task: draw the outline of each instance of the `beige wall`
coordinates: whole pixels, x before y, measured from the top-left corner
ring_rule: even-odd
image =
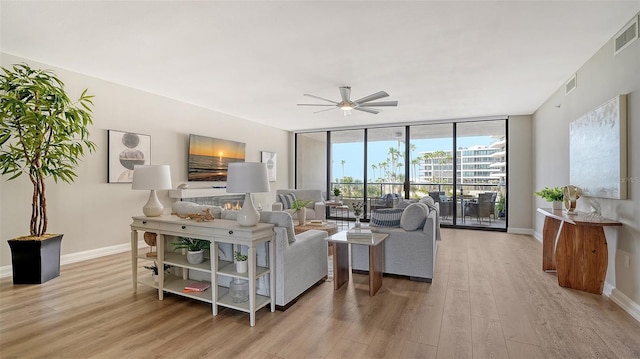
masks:
[[[616,56],[613,55],[613,40],[610,40],[590,59],[577,71],[577,88],[565,96],[562,87],[548,99],[533,115],[533,146],[534,190],[549,186],[562,186],[569,183],[569,123],[587,112],[619,94],[627,94],[628,164],[628,200],[597,199],[602,207],[602,215],[622,222],[624,226],[617,229],[606,228],[609,252],[609,262],[605,287],[613,287],[637,305],[640,301],[640,70],[640,41],[636,41]],[[532,216],[538,236],[542,232],[543,218],[533,212]],[[585,198],[578,200],[578,210],[591,211]],[[545,206],[545,202],[537,198],[532,208]],[[630,261],[629,269],[624,264],[624,256],[629,256]]]
[[[510,116],[508,122],[508,217],[508,231],[516,233],[530,234],[532,226],[532,222],[531,218],[533,178],[532,169],[532,139],[531,135],[532,127],[532,116]]]
[[[272,151],[278,153],[278,182],[271,182],[271,194],[255,194],[256,202],[266,207],[274,201],[276,188],[289,188],[289,132],[262,125],[249,121],[119,85],[2,53],[2,66],[6,67],[19,62],[26,62],[35,67],[53,69],[64,82],[72,98],[78,97],[83,89],[88,88],[90,94],[95,95],[94,124],[91,129],[91,139],[98,144],[98,150],[84,159],[77,170],[78,178],[73,184],[48,182],[47,190],[49,221],[49,233],[65,233],[62,246],[62,255],[125,244],[129,241],[129,224],[133,215],[142,215],[141,210],[148,197],[148,191],[132,191],[130,184],[107,184],[107,129],[147,134],[151,136],[151,164],[170,164],[174,189],[180,182],[187,182],[186,166],[188,139],[190,133],[242,142],[246,142],[246,161],[260,161],[260,151]],[[0,183],[0,267],[11,265],[10,252],[6,240],[18,236],[28,234],[32,185],[25,176],[9,182],[3,177]],[[168,198],[167,191],[160,191],[159,198],[168,207],[175,200]],[[192,182],[189,187],[205,187],[207,183]]]

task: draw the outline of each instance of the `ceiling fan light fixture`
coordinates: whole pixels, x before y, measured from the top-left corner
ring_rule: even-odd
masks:
[[[349,102],[344,102],[344,101],[338,104],[339,108],[346,111],[347,110],[352,110],[355,106],[354,104]]]

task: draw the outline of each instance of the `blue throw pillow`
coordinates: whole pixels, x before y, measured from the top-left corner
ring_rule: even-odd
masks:
[[[404,209],[400,208],[394,208],[392,209],[382,209],[374,210],[371,214],[370,225],[380,227],[400,227],[400,220]]]

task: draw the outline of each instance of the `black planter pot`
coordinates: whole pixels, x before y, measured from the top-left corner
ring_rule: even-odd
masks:
[[[63,235],[62,234],[43,240],[8,240],[12,255],[13,284],[42,284],[60,275],[60,258],[61,242]]]

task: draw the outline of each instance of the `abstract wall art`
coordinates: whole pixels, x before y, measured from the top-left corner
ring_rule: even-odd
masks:
[[[149,165],[151,152],[150,140],[150,136],[136,133],[108,130],[108,183],[132,183],[133,169],[135,165]]]
[[[570,183],[582,189],[584,196],[617,199],[627,199],[627,142],[626,95],[619,95],[594,109],[570,123]]]

